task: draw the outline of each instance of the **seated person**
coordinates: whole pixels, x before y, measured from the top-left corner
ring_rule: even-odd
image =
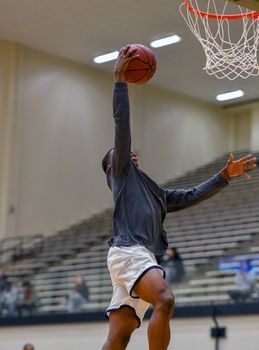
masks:
[[[0,307],[1,305],[3,294],[3,292],[7,283],[8,279],[8,277],[5,273],[3,269],[0,268]]]
[[[6,281],[5,287],[2,293],[0,309],[0,316],[5,315],[8,317],[12,317],[16,316],[18,297],[19,299],[19,294],[18,290],[15,286],[14,287],[10,281]]]
[[[30,315],[34,314],[35,311],[37,307],[38,298],[36,293],[29,281],[25,281],[22,285],[22,292],[19,299],[17,307],[18,313],[19,316]]]
[[[8,280],[8,276],[5,274],[4,270],[0,268],[0,294],[2,293],[5,287]]]
[[[181,281],[184,275],[184,268],[182,259],[176,249],[172,247],[167,249],[166,254],[166,255],[163,259],[161,264],[165,270],[166,276],[165,278],[168,284]]]
[[[77,276],[75,280],[75,285],[72,291],[71,290],[68,296],[68,300],[67,309],[69,313],[77,312],[80,311],[82,306],[87,304],[89,299],[89,291],[84,278],[83,276]]]
[[[236,287],[236,289],[228,292],[228,293],[233,301],[237,302],[243,302],[251,296],[256,290],[256,272],[252,265],[251,264],[250,260],[246,259],[241,262],[240,267],[236,274],[234,279]]]

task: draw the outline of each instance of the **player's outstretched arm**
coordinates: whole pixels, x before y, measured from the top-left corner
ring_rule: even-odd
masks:
[[[221,190],[227,185],[229,180],[234,177],[241,176],[245,177],[246,179],[250,179],[250,176],[246,172],[251,170],[256,167],[256,158],[250,154],[238,160],[234,161],[234,155],[230,153],[230,157],[225,167],[217,174],[208,180],[202,183],[196,187],[187,190],[181,189],[164,189],[165,193],[167,202],[167,208],[169,212],[180,210],[190,207],[199,203],[211,197],[217,193]]]
[[[131,143],[130,118],[130,110],[127,85],[125,78],[125,73],[128,67],[128,63],[132,60],[136,58],[134,55],[134,50],[130,51],[130,47],[128,46],[121,49],[118,57],[115,64],[114,69],[114,81],[115,81],[113,93],[113,114],[115,125],[115,143],[113,155],[112,164],[113,172],[115,176],[120,176],[125,168],[127,164],[130,159]]]
[[[234,159],[234,155],[231,153],[228,161],[225,167],[222,169],[221,174],[226,180],[230,180],[231,178],[241,176],[250,181],[251,177],[251,176],[247,174],[247,172],[252,170],[257,167],[256,162],[256,157],[255,157],[251,154],[249,154],[237,160]]]

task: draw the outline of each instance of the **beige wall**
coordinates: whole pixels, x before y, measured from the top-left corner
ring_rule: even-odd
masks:
[[[251,114],[250,110],[244,110],[243,112],[236,115],[235,120],[235,129],[236,133],[235,142],[235,149],[241,150],[244,149],[251,149],[251,138],[252,134],[251,125],[252,125]],[[255,149],[258,150],[259,146]]]
[[[4,175],[3,171],[5,142],[4,141],[5,130],[4,115],[4,108],[3,104],[4,96],[4,88],[5,84],[4,81],[5,77],[4,72],[4,62],[5,64],[4,55],[4,45],[1,41],[0,43],[0,166],[1,164],[0,169],[1,169],[0,174],[0,234],[3,230],[4,226],[4,222],[6,214],[2,209],[4,205],[5,187],[4,179]],[[1,233],[0,236],[1,238]]]
[[[108,327],[107,323],[96,323],[88,324],[53,325],[47,326],[19,327],[0,328],[0,348],[7,350],[21,350],[23,345],[30,340],[35,346],[35,350],[68,350],[72,349],[83,350],[100,350],[106,338]],[[184,319],[175,319],[172,323],[171,327],[172,331],[172,340],[168,350],[178,349],[185,350],[193,349],[196,350],[202,350],[215,349],[214,340],[210,338],[210,329],[213,325],[211,318],[186,318]],[[258,330],[259,320],[259,316],[246,316],[244,317],[229,317],[219,318],[220,326],[227,326],[227,338],[220,341],[220,350],[237,350],[241,349],[250,350],[258,350],[259,334]],[[147,322],[144,322],[142,326],[133,335],[127,350],[148,349],[146,333],[147,333]]]
[[[100,165],[101,156],[109,146],[112,134],[111,113],[111,78],[100,73],[83,67],[38,53],[28,49],[23,49],[23,62],[19,93],[18,109],[19,139],[18,151],[19,155],[19,195],[16,207],[16,231],[22,234],[44,231],[50,232],[78,221],[110,205],[110,197],[105,185],[104,177]]]
[[[189,98],[170,93],[161,89],[146,86],[141,97],[144,103],[144,116],[142,137],[143,141],[141,151],[141,156],[143,159],[143,167],[157,180],[161,182],[171,179],[182,174],[187,171],[211,161],[216,157],[230,150],[232,137],[231,122],[229,118],[225,116],[221,108],[214,106]]]
[[[238,106],[227,109],[225,113],[231,124],[232,136],[232,150],[240,150],[249,149],[253,151],[259,151],[259,102],[251,102]]]
[[[10,199],[15,192],[15,175],[16,145],[16,113],[17,91],[17,83],[18,65],[19,63],[17,59],[18,46],[10,42],[0,42],[0,122],[0,202],[0,238],[2,233],[8,231],[7,227],[11,228],[13,224],[12,219],[8,217],[11,209]]]
[[[254,104],[251,111],[251,120],[252,118],[251,127],[251,149],[254,150],[259,150],[259,104]]]
[[[7,53],[12,56],[14,67],[9,80],[14,83],[14,100],[10,107],[10,117],[15,125],[9,138],[12,150],[7,168],[10,174],[7,186],[0,181],[0,191],[7,190],[8,200],[0,207],[2,218],[0,237],[6,235],[20,235],[44,232],[49,234],[111,206],[111,196],[106,186],[100,163],[103,154],[114,142],[111,99],[112,74],[106,73],[10,43],[8,47],[0,47],[0,56]],[[232,149],[233,129],[233,118],[226,117],[221,109],[196,100],[177,95],[149,85],[142,86],[131,86],[130,91],[133,137],[133,148],[139,151],[141,168],[160,183],[206,162]],[[7,85],[0,82],[0,109],[4,93]],[[4,66],[1,62],[0,77]],[[0,144],[0,155],[4,145]],[[0,158],[0,165],[4,159]]]

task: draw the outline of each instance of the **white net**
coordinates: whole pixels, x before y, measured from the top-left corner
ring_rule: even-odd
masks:
[[[251,76],[259,76],[259,70],[257,54],[259,35],[259,18],[258,13],[243,8],[239,6],[230,4],[226,1],[222,0],[188,0],[180,5],[180,11],[188,26],[201,44],[205,52],[206,58],[206,63],[204,69],[209,75],[214,75],[219,79],[226,78],[233,80],[239,77],[244,78]],[[237,15],[234,20],[231,16],[234,13]],[[206,14],[212,14],[212,19],[211,16]]]

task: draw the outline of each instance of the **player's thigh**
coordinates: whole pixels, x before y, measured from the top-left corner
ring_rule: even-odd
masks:
[[[172,301],[172,304],[174,301],[174,297],[170,287],[164,279],[161,274],[161,272],[157,269],[151,269],[139,280],[134,289],[135,293],[142,299],[147,302],[154,305],[162,299],[167,299]]]
[[[121,308],[117,310],[110,313],[109,322],[109,333],[108,337],[111,338],[122,337],[126,337],[130,336],[135,329],[139,326],[139,322],[136,317],[134,310],[133,310],[129,307],[121,307]]]

